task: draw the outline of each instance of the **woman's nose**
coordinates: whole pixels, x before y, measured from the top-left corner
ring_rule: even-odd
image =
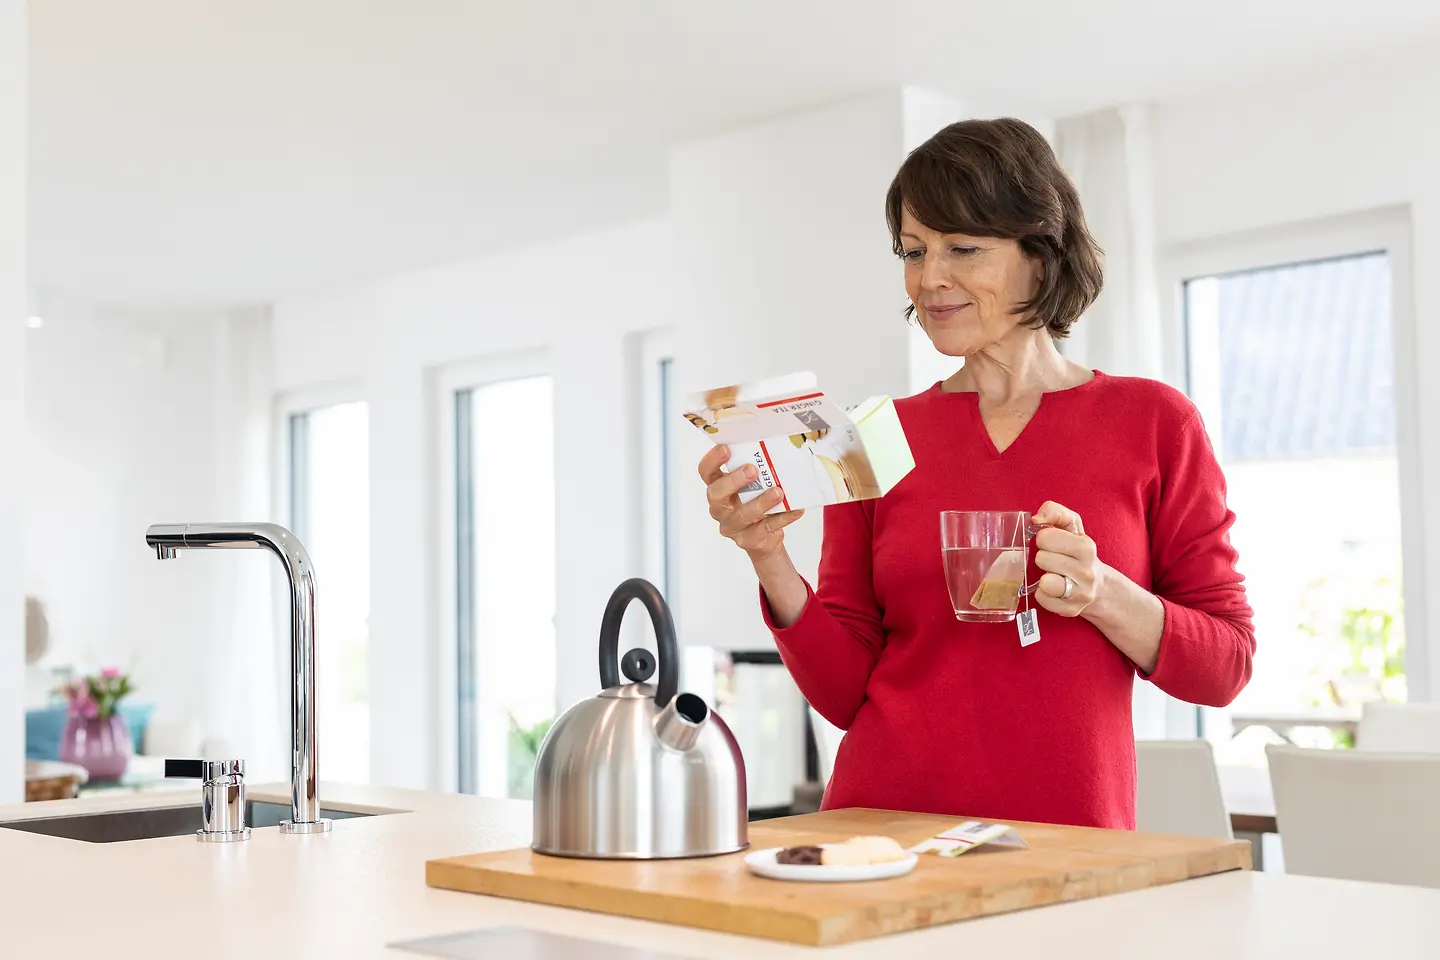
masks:
[[[950,284],[948,273],[942,256],[927,253],[922,263],[921,278],[921,285],[923,289],[934,290],[947,288]]]

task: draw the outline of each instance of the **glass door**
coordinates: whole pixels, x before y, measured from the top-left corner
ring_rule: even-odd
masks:
[[[555,660],[556,564],[553,387],[551,376],[543,375],[480,384],[454,391],[455,513],[457,769],[459,790],[491,797],[530,798],[535,753],[556,714]]]
[[[365,784],[369,779],[370,723],[368,664],[370,597],[370,528],[368,408],[365,402],[345,402],[298,412],[288,417],[289,526],[307,547],[317,571],[316,658],[316,710],[324,779]]]

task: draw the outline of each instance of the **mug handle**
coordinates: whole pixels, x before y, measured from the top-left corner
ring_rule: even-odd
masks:
[[[1031,543],[1040,530],[1050,525],[1037,525],[1030,521],[1026,526],[1024,541],[1027,561],[1026,566],[1028,571],[1029,550]],[[1045,574],[1042,572],[1035,582],[1022,585],[1019,596],[1024,597],[1033,596],[1038,587],[1040,578]]]

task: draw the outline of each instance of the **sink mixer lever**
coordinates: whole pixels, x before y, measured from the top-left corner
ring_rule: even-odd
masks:
[[[243,760],[212,761],[191,759],[166,759],[165,764],[165,777],[170,778],[200,779],[202,783],[202,827],[197,833],[197,839],[202,842],[229,842],[249,839],[252,830],[245,824],[246,794]]]

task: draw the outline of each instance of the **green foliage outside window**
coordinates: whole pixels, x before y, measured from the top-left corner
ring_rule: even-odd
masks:
[[[531,726],[521,726],[511,715],[508,749],[508,780],[509,796],[514,799],[532,800],[534,766],[541,743],[553,724],[553,718],[543,720]]]
[[[1381,699],[1402,702],[1406,699],[1404,659],[1405,643],[1401,591],[1395,580],[1384,578],[1358,588],[1324,579],[1311,583],[1306,596],[1307,617],[1298,628],[1325,644],[1325,660],[1312,676],[1316,683],[1312,696],[1312,706],[1356,706],[1366,701]],[[1353,747],[1352,736],[1339,730],[1335,734],[1336,746]]]

